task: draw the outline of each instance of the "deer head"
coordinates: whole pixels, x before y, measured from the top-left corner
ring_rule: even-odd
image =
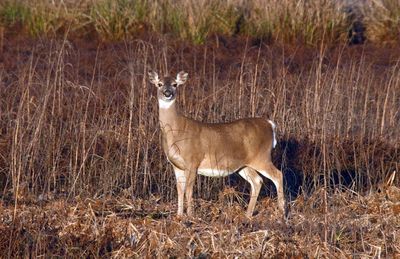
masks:
[[[184,84],[187,80],[189,74],[183,71],[179,72],[175,78],[168,76],[164,76],[161,80],[157,73],[153,71],[148,73],[148,75],[151,83],[155,85],[158,89],[157,94],[158,100],[161,108],[168,108],[176,99],[176,95],[177,87]]]

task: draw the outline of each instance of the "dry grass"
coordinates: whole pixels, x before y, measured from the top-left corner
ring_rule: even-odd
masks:
[[[364,19],[366,26],[366,33],[368,38],[373,42],[380,44],[398,44],[398,40],[400,37],[400,2],[393,0],[374,0],[369,3],[369,5],[364,6],[363,11]]]
[[[134,195],[143,195],[153,191],[161,193],[168,200],[175,195],[171,175],[163,154],[160,150],[156,102],[153,89],[144,76],[149,67],[162,71],[186,69],[191,77],[188,86],[180,89],[180,103],[187,115],[208,122],[226,121],[248,116],[266,116],[277,122],[280,142],[275,153],[276,163],[288,174],[287,181],[300,177],[297,181],[307,192],[321,185],[345,183],[363,191],[373,189],[394,170],[399,171],[399,121],[399,65],[397,56],[386,55],[384,70],[378,61],[364,56],[345,59],[351,50],[328,52],[323,49],[319,52],[312,51],[304,56],[315,56],[308,62],[297,58],[294,53],[287,57],[268,52],[268,48],[239,46],[236,54],[232,56],[232,50],[210,46],[188,52],[186,45],[170,48],[158,43],[134,42],[97,50],[89,46],[86,53],[67,41],[41,41],[33,48],[27,44],[23,50],[8,53],[2,76],[2,135],[3,186],[13,190],[14,195],[20,192],[40,194],[66,192],[71,196],[84,193],[98,195],[119,192],[130,187]],[[201,186],[205,185],[210,192],[223,182],[200,178]],[[329,179],[325,183],[320,179]]]
[[[197,200],[197,218],[177,219],[175,215],[176,203],[160,203],[160,198],[154,197],[145,200],[122,196],[117,198],[105,197],[98,199],[83,199],[77,198],[73,201],[47,199],[22,205],[14,217],[13,206],[0,205],[2,213],[0,227],[1,232],[0,245],[3,256],[34,257],[41,256],[74,257],[109,257],[116,258],[149,257],[174,257],[217,258],[291,257],[300,258],[308,257],[339,258],[349,257],[366,258],[395,257],[400,255],[400,246],[397,239],[400,234],[400,204],[392,202],[384,193],[375,193],[365,196],[361,196],[350,190],[333,193],[328,197],[331,204],[328,212],[324,213],[322,189],[306,199],[303,195],[291,204],[291,218],[286,223],[279,215],[279,211],[275,209],[274,202],[268,198],[262,199],[257,206],[258,213],[251,222],[243,216],[244,206],[228,195],[235,195],[230,191],[215,201]],[[325,217],[330,218],[327,223]]]
[[[19,33],[24,32],[37,37],[44,35],[48,36],[69,34],[95,37],[108,41],[117,41],[123,39],[139,38],[145,32],[154,32],[168,35],[174,38],[185,39],[198,44],[203,44],[214,35],[236,36],[241,35],[278,43],[298,45],[303,44],[314,46],[318,46],[322,43],[332,45],[347,42],[349,32],[353,25],[353,21],[345,10],[353,9],[343,1],[325,1],[317,0],[295,1],[258,0],[244,1],[240,0],[220,1],[203,0],[199,1],[180,1],[116,0],[53,1],[43,0],[33,2],[24,0],[8,0],[0,3],[0,25],[4,26],[9,33]],[[377,44],[399,44],[399,2],[394,0],[365,1],[361,8],[362,15],[358,20],[366,25],[368,39]]]

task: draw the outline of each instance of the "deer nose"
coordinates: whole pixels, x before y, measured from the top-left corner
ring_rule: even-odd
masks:
[[[171,97],[172,95],[172,91],[168,90],[165,90],[164,93],[165,97]]]

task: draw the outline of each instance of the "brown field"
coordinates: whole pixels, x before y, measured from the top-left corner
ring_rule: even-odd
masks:
[[[383,48],[370,44],[350,46],[344,43],[333,47],[321,43],[317,48],[303,45],[270,44],[261,39],[241,36],[212,36],[201,46],[153,33],[143,34],[140,39],[109,42],[95,38],[30,37],[6,32],[0,52],[0,257],[163,257],[228,258],[281,257],[341,257],[374,258],[400,256],[400,182],[398,174],[392,183],[386,181],[394,171],[400,172],[400,49],[395,46]],[[249,191],[248,183],[236,176],[220,179],[214,179],[198,176],[195,188],[195,218],[176,219],[176,198],[175,181],[172,170],[160,148],[160,131],[158,126],[156,90],[147,81],[146,74],[150,69],[173,74],[181,70],[189,71],[189,81],[179,92],[179,103],[184,113],[193,118],[209,122],[227,121],[248,116],[260,116],[274,120],[278,126],[278,145],[273,153],[274,163],[284,172],[286,196],[290,206],[288,219],[281,218],[276,207],[275,188],[266,178],[254,219],[250,220],[244,217]]]
[[[362,196],[350,190],[328,194],[329,209],[326,213],[323,198],[324,189],[321,189],[305,199],[303,195],[291,203],[291,217],[286,223],[275,207],[275,202],[269,198],[264,198],[258,202],[258,214],[250,221],[244,215],[245,204],[240,193],[231,189],[225,189],[215,201],[197,199],[196,218],[179,220],[175,217],[176,209],[176,202],[161,202],[161,197],[152,196],[146,199],[134,199],[129,195],[115,197],[85,198],[76,197],[72,202],[65,199],[48,199],[20,205],[14,218],[14,206],[2,207],[2,216],[0,244],[3,257],[49,256],[74,257],[104,257],[123,258],[150,257],[173,258],[182,257],[205,258],[244,258],[281,257],[300,258],[314,257],[343,258],[351,257],[362,258],[398,257],[400,248],[398,238],[400,231],[400,204],[396,204],[391,192],[373,194]]]

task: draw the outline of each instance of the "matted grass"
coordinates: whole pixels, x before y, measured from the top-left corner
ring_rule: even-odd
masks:
[[[84,199],[77,197],[71,201],[46,197],[39,201],[26,199],[14,213],[14,207],[0,204],[1,217],[0,226],[0,249],[2,256],[21,257],[33,256],[58,257],[124,258],[151,257],[237,258],[272,257],[289,257],[302,258],[313,257],[332,258],[355,257],[400,257],[400,246],[398,239],[400,232],[400,204],[394,196],[387,196],[388,192],[374,193],[364,196],[349,190],[332,193],[329,197],[330,205],[326,213],[321,189],[306,199],[303,195],[291,203],[290,216],[286,222],[276,208],[276,202],[268,198],[261,199],[257,205],[257,213],[251,221],[244,216],[245,206],[237,197],[242,195],[231,190],[223,191],[217,201],[196,200],[196,217],[179,219],[175,215],[176,203],[160,203],[160,198],[154,197],[145,200],[139,199],[132,200],[130,196],[108,197],[93,199]],[[392,194],[400,195],[400,189],[393,187]]]

